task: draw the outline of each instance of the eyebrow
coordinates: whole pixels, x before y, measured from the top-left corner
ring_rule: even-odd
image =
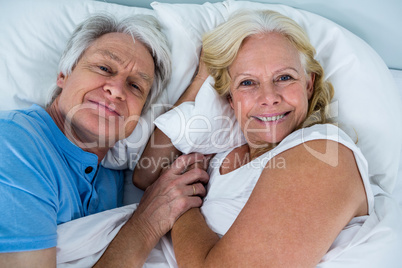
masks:
[[[110,51],[108,50],[98,50],[98,53],[115,61],[121,64],[123,61],[116,55]]]
[[[289,69],[295,71],[298,75],[299,73],[299,72],[296,68],[292,67],[288,66],[290,67],[285,67],[275,71],[274,74],[275,72],[275,74]]]
[[[153,77],[152,77],[145,73],[141,72],[139,72],[140,77],[146,81],[147,82],[151,84],[152,84],[153,80]]]
[[[123,62],[117,55],[108,50],[102,49],[104,50],[98,50],[98,53],[104,56],[109,58],[114,61],[115,61],[120,64],[124,63]],[[141,72],[138,73],[141,78],[146,81],[146,82],[151,84],[153,81],[153,77],[148,75],[148,74]]]
[[[277,70],[272,73],[275,74],[276,74],[289,69],[295,71],[298,75],[299,73],[299,71],[295,68],[288,66],[290,67],[285,67]],[[254,76],[253,74],[247,73],[240,73],[238,74],[234,77],[231,79],[237,79],[237,77],[242,76]],[[230,74],[230,69],[229,71],[229,76]]]

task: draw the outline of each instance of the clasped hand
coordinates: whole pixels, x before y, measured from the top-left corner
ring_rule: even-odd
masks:
[[[135,216],[140,218],[147,223],[151,233],[158,239],[168,232],[172,227],[175,221],[185,212],[191,208],[200,207],[202,203],[202,197],[206,195],[206,190],[204,186],[209,180],[209,176],[206,171],[210,157],[196,153],[183,155],[176,159],[171,166],[165,169],[157,180],[145,190],[144,194],[136,211]]]

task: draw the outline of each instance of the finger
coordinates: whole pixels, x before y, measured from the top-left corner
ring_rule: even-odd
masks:
[[[190,192],[189,196],[197,196],[204,197],[206,193],[206,190],[203,184],[199,183],[195,183],[191,185],[188,186],[191,187],[189,191]]]
[[[160,174],[164,174],[167,170],[169,170],[171,166],[169,165],[171,164],[165,164],[167,165],[163,165],[161,170],[160,173]]]
[[[195,184],[193,184],[191,185],[192,189],[192,193],[189,194],[189,196],[195,196],[196,195],[196,191]]]
[[[198,169],[196,168],[206,170],[207,168],[205,161],[199,161],[201,162],[197,162],[187,167],[187,168],[184,172],[188,171],[192,169]]]
[[[189,170],[196,168],[201,168],[199,169],[207,170],[209,166],[210,161],[214,155],[215,154],[207,154],[209,155],[204,155],[204,157],[202,161],[195,162],[195,163],[189,166],[188,167],[186,171]]]
[[[206,171],[202,169],[196,168],[197,169],[192,169],[184,173],[178,177],[176,178],[174,183],[179,184],[189,185],[192,184],[199,182],[203,184],[207,184],[209,180],[209,176],[207,172]]]
[[[172,164],[170,169],[173,174],[179,175],[185,172],[188,168],[188,167],[197,162],[201,162],[204,161],[204,157],[202,154],[196,153],[191,153],[193,154],[183,155],[177,158]]]

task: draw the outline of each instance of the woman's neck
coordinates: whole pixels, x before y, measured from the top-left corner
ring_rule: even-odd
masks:
[[[254,147],[249,146],[250,161],[251,161],[256,158],[269,151],[276,147],[277,144],[272,144],[268,143],[266,144],[260,144]]]

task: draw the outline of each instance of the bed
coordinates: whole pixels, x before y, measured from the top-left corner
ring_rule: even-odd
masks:
[[[58,61],[67,39],[77,24],[92,13],[106,12],[128,16],[138,14],[149,14],[158,17],[170,43],[172,53],[173,75],[166,89],[156,102],[159,106],[142,116],[141,122],[132,135],[112,148],[102,163],[107,167],[125,170],[124,207],[90,216],[74,225],[60,226],[58,233],[64,246],[58,248],[58,267],[90,267],[96,260],[135,208],[142,195],[142,191],[134,187],[131,181],[131,174],[154,127],[155,119],[166,112],[179,97],[189,83],[196,67],[201,46],[201,35],[225,20],[233,12],[241,8],[273,9],[291,17],[304,27],[317,51],[318,60],[323,64],[327,76],[335,86],[336,94],[332,109],[338,121],[354,129],[359,137],[358,145],[368,160],[370,167],[371,183],[393,196],[401,209],[402,207],[402,52],[400,48],[402,44],[402,19],[399,15],[402,10],[402,3],[393,0],[381,1],[352,1],[342,0],[337,2],[280,0],[276,1],[270,0],[250,2],[238,1],[213,1],[209,4],[202,1],[164,1],[158,2],[126,0],[115,1],[49,0],[36,1],[22,0],[2,4],[0,20],[2,24],[0,31],[0,90],[1,110],[15,109],[28,107],[33,103],[45,105],[55,81]],[[192,136],[188,139],[180,139],[175,130],[187,131],[192,128],[205,129],[204,125],[188,125],[188,119],[176,116],[167,119],[162,116],[156,122],[160,128],[167,128],[176,146],[183,151],[216,152],[209,139],[214,128],[221,128],[221,123],[212,125],[209,134]],[[355,251],[354,255],[335,258],[319,266],[324,267],[400,267],[402,259],[390,259],[387,265],[377,263],[363,253],[378,253],[387,250],[386,239],[382,239],[384,244],[371,244],[363,251]],[[223,112],[219,108],[219,99],[208,91],[205,83],[205,99],[212,98],[217,102],[212,102],[207,114],[200,112],[196,105],[206,105],[201,97],[182,114],[202,115],[210,118]],[[159,251],[166,250],[167,238],[163,238],[153,254],[154,259],[160,258]],[[384,217],[391,225],[402,218],[402,212],[398,209],[393,217]],[[168,267],[175,267],[174,259],[163,259],[159,264]],[[169,128],[164,122],[175,119],[176,129]],[[74,236],[88,238],[84,244],[70,238]],[[92,226],[89,230],[81,226]]]

